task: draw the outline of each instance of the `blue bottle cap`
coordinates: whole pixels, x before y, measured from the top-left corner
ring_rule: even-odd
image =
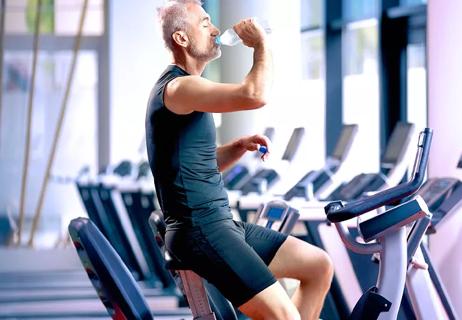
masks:
[[[267,150],[267,147],[262,145],[262,146],[259,147],[258,151],[263,154],[266,154]]]

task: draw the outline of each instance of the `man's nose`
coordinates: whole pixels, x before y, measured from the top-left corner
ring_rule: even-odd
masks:
[[[212,36],[217,36],[221,33],[219,29],[215,26],[213,26],[213,29]]]

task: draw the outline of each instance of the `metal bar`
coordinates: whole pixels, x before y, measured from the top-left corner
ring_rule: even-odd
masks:
[[[3,56],[4,50],[5,24],[5,14],[6,6],[5,1],[7,0],[1,0],[0,5],[0,129],[2,126],[1,127],[2,119],[2,113],[3,99],[2,101],[3,95]],[[0,147],[1,145],[1,129],[0,131]]]
[[[110,74],[109,43],[110,29],[109,24],[110,14],[109,16],[111,2],[104,0],[104,32],[102,36],[99,40],[98,59],[98,78],[97,129],[97,168],[104,168],[109,164],[110,156],[110,115],[111,111],[109,105],[110,87],[109,82]]]
[[[455,320],[459,319],[456,314],[455,310],[448,293],[437,271],[434,267],[429,254],[427,247],[422,243],[421,243],[420,247],[426,263],[427,262],[429,275],[441,301],[449,319],[451,320]]]
[[[342,98],[343,90],[342,61],[342,29],[335,29],[328,27],[325,31],[325,84],[326,82],[325,103],[326,107],[325,112],[325,121],[326,157],[331,154],[335,147],[336,140],[340,133],[342,127],[343,107],[343,102]],[[330,26],[333,21],[338,20],[342,20],[342,6],[341,1],[335,0],[325,0],[324,13],[326,26]]]

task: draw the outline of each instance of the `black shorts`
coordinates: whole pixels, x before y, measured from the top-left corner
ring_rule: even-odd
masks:
[[[270,263],[287,236],[275,231],[257,225],[226,219],[198,226],[176,230],[168,230],[165,237],[166,246],[169,252],[186,266],[217,287],[220,291],[235,307],[239,307],[264,289],[276,282],[275,277],[267,267]]]

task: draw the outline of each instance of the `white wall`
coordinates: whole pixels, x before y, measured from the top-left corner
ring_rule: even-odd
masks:
[[[462,30],[462,2],[454,0],[433,0],[428,2],[428,74],[429,102],[429,126],[434,129],[430,167],[430,176],[453,176],[462,178],[462,170],[456,170],[456,164],[462,153],[462,76],[462,44],[460,30]]]
[[[462,170],[455,169],[457,161],[462,153],[462,76],[462,44],[460,30],[462,30],[462,2],[455,0],[430,0],[428,4],[428,68],[429,102],[429,126],[434,129],[434,134],[429,169],[429,174],[434,177],[447,176],[462,178]],[[460,243],[462,239],[462,210],[459,210],[431,239],[431,253],[459,316],[462,317],[462,276],[460,272],[462,265],[462,247]]]
[[[110,1],[110,100],[111,112],[110,116],[111,132],[111,146],[110,163],[116,163],[122,159],[129,159],[136,160],[138,156],[138,149],[142,143],[145,133],[144,121],[148,97],[151,89],[161,73],[170,61],[168,53],[164,47],[157,22],[157,8],[165,2],[161,0],[137,0],[136,3],[131,1]]]
[[[222,32],[244,18],[255,17],[268,23],[272,30],[268,38],[272,52],[274,73],[272,92],[267,105],[261,109],[250,111],[223,114],[221,127],[219,129],[220,142],[225,143],[246,134],[262,133],[264,127],[273,126],[276,130],[273,146],[272,159],[280,159],[293,128],[301,126],[306,128],[306,134],[309,138],[300,151],[304,156],[302,173],[311,168],[322,165],[324,161],[324,144],[317,143],[324,138],[324,114],[313,107],[313,103],[324,90],[316,90],[316,84],[310,86],[310,81],[302,82],[301,43],[300,28],[301,22],[300,1],[259,0],[220,1],[220,22]],[[240,82],[248,73],[252,65],[252,49],[239,44],[234,47],[222,47],[221,68],[221,82]],[[318,131],[322,131],[322,135],[316,136]]]
[[[224,114],[221,133],[224,143],[243,134],[262,132],[262,127],[271,126],[280,127],[285,125],[292,128],[303,123],[299,117],[293,116],[291,120],[287,115],[293,114],[300,103],[301,87],[301,67],[300,12],[300,1],[293,1],[285,2],[278,0],[237,0],[233,1],[220,1],[220,20],[222,32],[245,17],[256,17],[261,20],[266,20],[272,30],[269,40],[273,56],[274,78],[271,97],[267,106],[259,110],[241,113]],[[221,69],[222,82],[241,82],[252,66],[252,49],[237,44],[234,48],[222,46]]]

